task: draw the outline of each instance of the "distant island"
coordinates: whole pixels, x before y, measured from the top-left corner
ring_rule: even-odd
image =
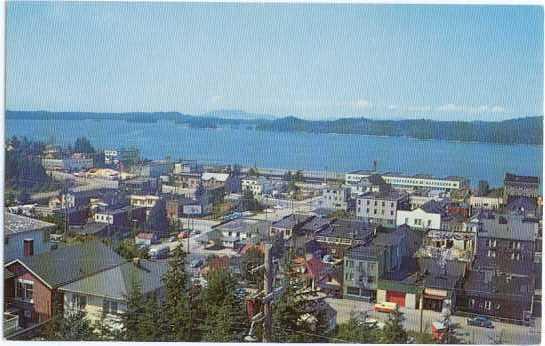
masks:
[[[173,121],[179,124],[184,124],[192,128],[216,128],[224,126],[242,126],[264,131],[351,134],[400,137],[407,137],[419,139],[428,139],[506,144],[519,144],[542,145],[543,141],[543,116],[526,117],[501,121],[439,121],[423,119],[407,120],[377,120],[365,118],[345,118],[334,120],[306,120],[291,116],[272,120],[270,116],[251,115],[253,117],[236,118],[236,115],[242,115],[241,111],[234,111],[231,115],[228,110],[208,113],[205,117],[174,112],[93,113],[81,112],[14,111],[8,110],[6,114],[6,119],[47,120],[82,120],[86,119],[101,120],[122,120],[132,122],[143,122],[148,123],[162,120]]]

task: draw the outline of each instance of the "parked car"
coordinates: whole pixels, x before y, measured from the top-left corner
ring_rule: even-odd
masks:
[[[197,268],[201,266],[202,266],[203,262],[203,260],[199,258],[195,259],[193,259],[190,264],[191,267],[193,268]]]
[[[361,325],[366,327],[373,328],[383,329],[385,325],[385,323],[372,318],[366,318],[365,321],[363,321]]]
[[[171,242],[175,242],[177,239],[177,237],[175,236],[173,236],[169,238],[168,241]]]
[[[467,321],[467,325],[483,327],[488,328],[494,328],[494,326],[492,322],[489,318],[481,316],[473,318],[468,318]]]
[[[151,259],[163,259],[168,257],[170,250],[170,248],[166,245],[159,247],[150,249],[149,252]]]
[[[389,302],[384,302],[382,303],[378,303],[374,305],[374,311],[379,312],[391,313],[397,309],[397,303]]]

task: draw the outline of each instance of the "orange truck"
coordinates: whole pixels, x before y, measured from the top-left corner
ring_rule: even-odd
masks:
[[[382,303],[378,303],[374,305],[374,311],[377,312],[381,312],[390,313],[396,310],[398,305],[396,304],[398,303],[388,302],[384,302]]]

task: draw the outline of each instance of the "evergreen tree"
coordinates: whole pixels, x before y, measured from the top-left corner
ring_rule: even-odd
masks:
[[[213,270],[208,273],[208,285],[201,293],[202,301],[206,307],[206,318],[207,322],[205,326],[204,339],[211,342],[226,342],[241,341],[242,335],[240,332],[242,326],[249,326],[245,312],[244,301],[236,295],[237,283],[235,279],[228,270],[221,269]]]
[[[126,297],[127,305],[127,310],[121,315],[122,329],[121,335],[123,340],[130,341],[139,341],[141,338],[140,326],[142,321],[146,319],[145,311],[146,300],[142,292],[142,287],[136,278],[133,278],[131,282],[131,287],[128,296]]]
[[[284,274],[282,286],[284,287],[284,292],[278,300],[273,305],[273,325],[272,342],[311,342],[315,341],[309,334],[315,334],[301,318],[307,311],[308,301],[305,299],[309,296],[304,291],[304,283],[300,276],[296,271],[292,264],[293,252],[291,251],[287,253],[282,262],[282,267]]]
[[[70,312],[66,314],[62,320],[59,336],[58,340],[75,341],[79,341],[92,340],[96,339],[96,335],[94,334],[93,329],[90,322],[86,317],[85,313],[81,311],[75,312]]]
[[[169,267],[163,279],[166,291],[166,298],[164,312],[166,319],[170,323],[166,328],[165,335],[165,339],[169,341],[193,341],[192,331],[193,329],[193,324],[190,319],[191,307],[189,298],[191,297],[188,293],[188,277],[185,271],[186,261],[186,254],[183,250],[181,243],[173,250],[171,259],[169,261]]]
[[[382,330],[380,340],[381,343],[396,344],[406,343],[408,336],[403,326],[404,317],[397,307],[390,315],[387,322]]]

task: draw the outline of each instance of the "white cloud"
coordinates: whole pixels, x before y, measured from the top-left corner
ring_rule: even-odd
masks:
[[[480,105],[478,106],[466,105],[446,104],[435,108],[436,111],[441,112],[454,112],[474,114],[489,113],[505,113],[508,111],[504,107],[496,105],[492,106],[486,105]]]
[[[223,101],[223,97],[221,96],[214,96],[209,99],[209,102],[213,104],[217,104]]]
[[[432,110],[432,107],[430,106],[408,106],[407,109],[407,111],[412,112],[428,112]]]
[[[352,107],[358,109],[367,109],[371,107],[372,105],[368,100],[364,99],[360,99],[353,101],[351,104]]]

